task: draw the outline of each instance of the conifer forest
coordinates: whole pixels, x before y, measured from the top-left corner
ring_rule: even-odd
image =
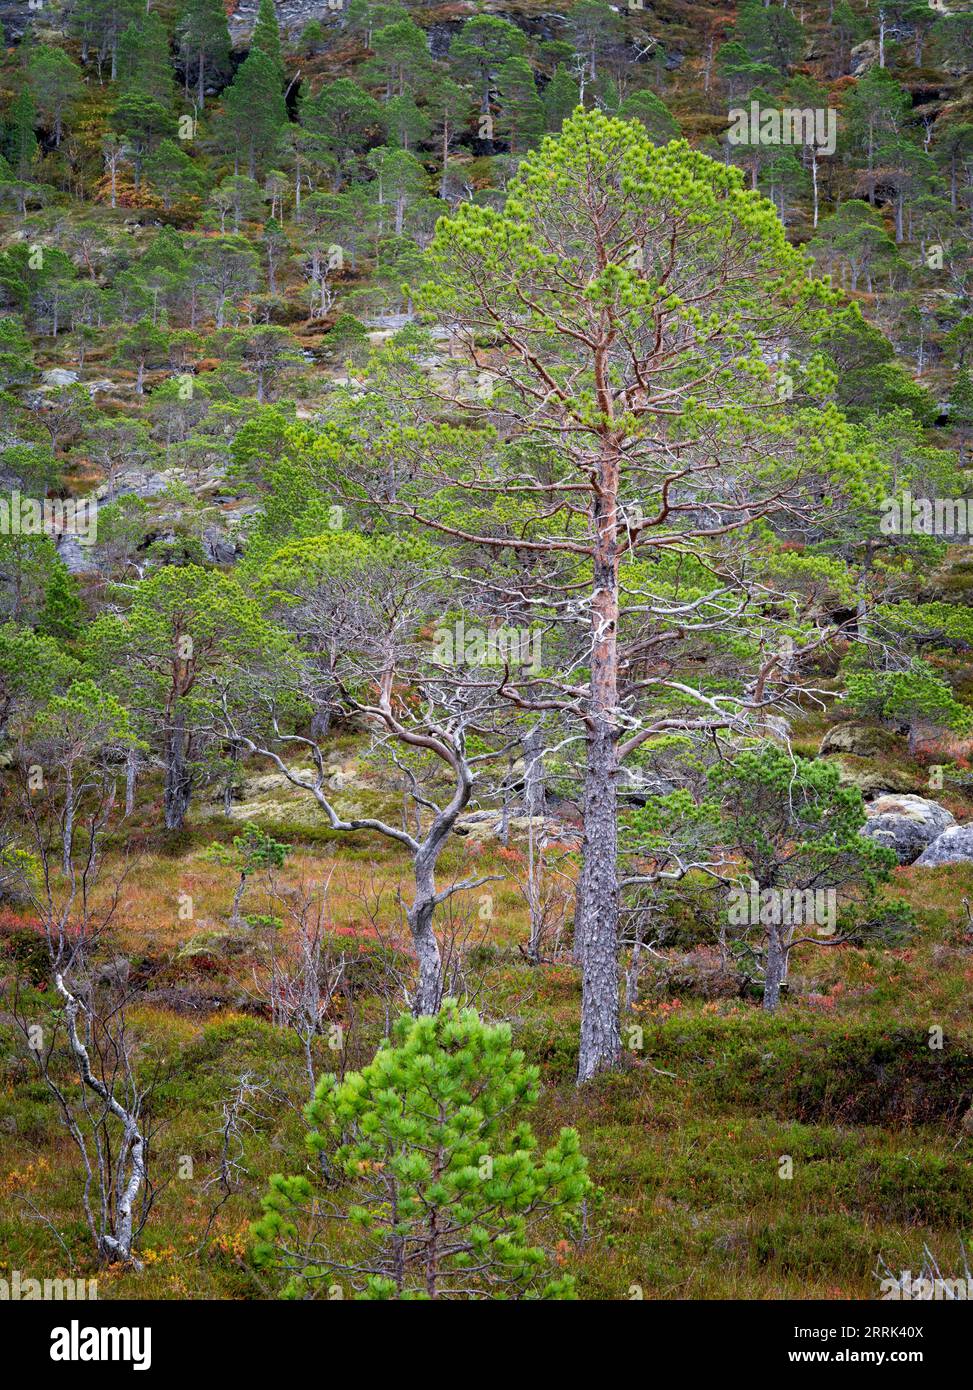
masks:
[[[805,1304],[785,1319],[799,1359],[824,1359],[821,1328],[973,1296],[973,5],[963,0],[133,0],[0,0],[0,1302],[45,1303],[55,1361],[138,1360],[138,1336],[79,1325],[155,1305],[424,1300],[624,1302],[660,1304],[659,1335],[676,1303],[732,1304],[760,1342],[751,1304]],[[922,1344],[851,1338],[844,1360],[922,1360]]]

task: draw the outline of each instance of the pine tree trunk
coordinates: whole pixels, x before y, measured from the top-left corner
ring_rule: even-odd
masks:
[[[73,836],[75,809],[74,787],[72,770],[69,766],[66,770],[65,806],[64,819],[62,853],[62,869],[66,877],[70,876],[72,865]]]
[[[433,928],[433,916],[435,905],[435,889],[434,876],[435,852],[424,848],[416,857],[415,868],[416,897],[408,913],[408,921],[418,960],[419,978],[413,1005],[415,1016],[436,1014],[440,1006],[442,985],[442,966],[439,948]]]
[[[127,756],[126,765],[125,818],[131,816],[134,810],[138,760],[135,751],[130,751]]]
[[[543,739],[540,729],[532,729],[522,740],[524,755],[524,813],[528,816],[543,816],[546,812],[546,790],[543,760]]]
[[[617,524],[618,460],[609,449],[603,461],[592,512],[592,534],[596,541],[591,610],[592,645],[586,771],[583,798],[584,837],[582,867],[577,897],[576,946],[582,969],[582,1011],[578,1079],[580,1083],[617,1063],[621,1050],[618,989],[617,753],[615,724],[618,702],[618,557]],[[580,918],[580,951],[577,937]]]
[[[607,727],[598,738],[589,740],[583,807],[584,829],[583,862],[577,897],[581,937],[579,953],[582,967],[582,1012],[578,1077],[579,1083],[616,1064],[620,1051],[618,984],[617,792],[614,733]]]
[[[191,776],[186,762],[187,737],[185,726],[185,714],[178,708],[165,735],[164,760],[165,764],[164,814],[166,830],[178,830],[182,828],[191,797]]]
[[[782,983],[784,978],[786,961],[786,954],[780,928],[772,924],[768,928],[768,945],[763,994],[763,1009],[768,1012],[774,1012],[778,1007]]]

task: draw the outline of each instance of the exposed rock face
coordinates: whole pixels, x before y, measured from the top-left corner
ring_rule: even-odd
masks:
[[[821,756],[832,754],[850,754],[860,757],[872,757],[898,750],[901,746],[894,734],[884,728],[858,721],[848,721],[835,724],[827,731],[822,739],[819,750]]]
[[[95,494],[99,501],[110,502],[127,495],[133,495],[145,501],[161,496],[169,486],[169,480],[164,474],[147,469],[123,469],[116,476],[113,488],[106,484],[99,486]]]
[[[501,812],[493,810],[474,812],[458,820],[454,828],[454,834],[461,837],[469,837],[475,840],[498,839],[503,835],[504,821]],[[545,816],[509,815],[506,821],[506,830],[510,836],[526,836],[533,830],[536,840],[556,841],[563,836],[563,828],[555,821]]]
[[[97,568],[91,546],[81,544],[76,537],[65,534],[58,538],[56,543],[59,556],[70,573],[76,575],[93,572]]]
[[[869,820],[859,833],[894,850],[899,864],[913,864],[924,850],[947,830],[957,826],[951,813],[937,803],[915,795],[884,795],[878,797],[865,808]]]
[[[973,862],[973,825],[958,826],[954,825],[939,836],[927,847],[915,862],[919,867],[933,867],[945,864],[969,862]]]
[[[44,387],[59,388],[77,384],[80,376],[75,371],[63,368],[53,368],[44,372],[42,376],[42,383]]]
[[[315,20],[327,27],[339,21],[343,7],[324,0],[274,0],[281,34],[298,36],[310,21]],[[241,0],[228,19],[232,42],[236,45],[243,45],[248,40],[256,21],[259,0]]]
[[[237,548],[235,543],[215,527],[207,527],[204,531],[202,539],[203,548],[207,558],[212,563],[218,565],[229,565],[234,563],[237,557]]]
[[[880,57],[878,39],[867,39],[866,40],[852,48],[850,56],[850,70],[852,75],[860,76],[878,63]]]
[[[828,761],[838,768],[840,785],[857,787],[866,798],[888,792],[903,793],[915,791],[917,777],[878,760],[846,754],[829,756]]]
[[[26,0],[0,0],[0,24],[7,43],[22,39],[28,27],[33,27],[36,31],[39,27],[37,23],[37,12],[30,9]]]

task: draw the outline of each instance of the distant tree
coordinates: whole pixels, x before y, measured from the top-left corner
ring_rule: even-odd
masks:
[[[597,63],[600,57],[621,41],[623,34],[623,27],[618,11],[604,0],[576,0],[569,10],[567,28],[573,39],[578,53],[583,59],[587,79],[591,82],[597,81],[598,73]]]
[[[386,103],[384,111],[384,121],[389,143],[398,145],[407,150],[426,139],[430,131],[430,122],[426,111],[417,105],[412,95],[408,94],[394,97]]]
[[[55,638],[35,632],[16,623],[7,622],[0,625],[0,735],[7,737],[12,725],[18,725],[29,720],[58,693],[62,693],[80,672],[80,664],[66,653]]]
[[[78,0],[71,13],[72,27],[81,40],[81,61],[86,64],[93,49],[100,82],[105,58],[110,56],[110,76],[113,82],[118,77],[118,52],[121,35],[130,23],[146,13],[139,0]]]
[[[748,0],[740,6],[736,26],[736,34],[751,59],[757,62],[766,62],[784,71],[795,62],[801,54],[804,43],[804,33],[800,20],[786,5],[768,4],[758,0]]]
[[[443,182],[452,144],[456,134],[472,111],[473,103],[469,91],[447,77],[439,77],[429,92],[429,109],[434,133],[438,133],[442,174],[439,195],[443,196]]]
[[[383,84],[385,101],[389,101],[395,96],[403,97],[408,93],[414,94],[422,89],[432,70],[432,63],[424,30],[408,17],[404,17],[375,30],[370,45],[374,55],[365,68],[365,81]]]
[[[318,20],[311,20],[305,26],[301,33],[299,44],[300,51],[308,56],[314,56],[322,49],[326,42],[326,34],[323,25]]]
[[[500,106],[499,132],[509,141],[511,153],[519,153],[536,144],[544,133],[545,117],[543,105],[538,95],[532,69],[525,58],[511,55],[501,66],[497,75],[498,94]]]
[[[559,65],[544,90],[542,97],[548,131],[556,132],[579,103],[580,90],[578,81],[563,65]]]
[[[886,232],[880,213],[861,200],[849,199],[840,205],[836,212],[823,219],[810,247],[823,261],[830,274],[840,267],[844,279],[846,272],[853,291],[858,289],[860,280],[864,278],[866,287],[871,291],[876,270],[883,261],[896,254],[894,244]]]
[[[52,450],[42,443],[19,443],[0,449],[0,468],[4,473],[17,479],[26,493],[31,496],[45,496],[49,488],[55,486],[60,479],[61,467]]]
[[[253,246],[243,236],[222,236],[202,239],[194,266],[197,281],[212,305],[217,329],[222,329],[226,323],[227,309],[234,297],[250,292],[258,281],[258,260]]]
[[[962,368],[957,374],[949,397],[949,420],[960,440],[960,467],[969,467],[973,437],[973,378],[968,368]]]
[[[30,87],[25,85],[18,91],[13,100],[5,130],[4,150],[11,169],[16,178],[24,180],[29,178],[38,147],[35,132],[38,121],[37,109]]]
[[[428,178],[420,161],[408,151],[381,146],[369,152],[367,164],[376,173],[376,187],[377,203],[380,210],[391,204],[394,209],[393,229],[396,236],[401,236],[404,230],[406,211],[427,189]],[[379,233],[386,229],[380,213]]]
[[[259,0],[256,19],[250,41],[250,53],[256,52],[265,55],[275,67],[282,82],[284,74],[281,39],[275,4],[274,0]]]
[[[480,91],[480,110],[485,113],[489,111],[491,89],[495,75],[505,60],[512,56],[521,56],[526,52],[527,44],[523,32],[508,21],[493,15],[479,15],[467,20],[450,45],[449,60],[456,73],[478,84]]]
[[[221,0],[187,0],[177,24],[180,49],[185,67],[185,85],[188,96],[192,71],[195,66],[197,105],[203,109],[207,79],[215,84],[230,71],[231,43],[225,8]]]
[[[143,566],[140,553],[145,550],[153,523],[147,501],[131,493],[99,507],[97,544],[94,553],[95,561],[100,571],[108,577],[115,577],[131,567],[140,579]]]
[[[263,405],[269,390],[277,378],[290,366],[302,360],[295,339],[285,328],[268,325],[235,331],[229,335],[223,345],[227,359],[238,361],[254,378],[256,385],[256,397],[258,405]]]
[[[278,266],[287,246],[287,238],[281,225],[274,217],[270,217],[264,225],[262,241],[267,267],[268,287],[270,294],[275,295],[278,291],[276,275]]]
[[[721,45],[716,55],[716,68],[721,78],[726,84],[731,98],[737,98],[750,93],[758,87],[773,91],[782,81],[781,71],[772,64],[756,61],[740,41],[734,40]]]
[[[51,567],[44,590],[44,605],[38,621],[39,634],[53,637],[60,641],[73,641],[80,636],[85,613],[77,578],[69,572],[64,562],[59,559]]]
[[[926,0],[898,0],[893,9],[893,16],[906,26],[912,28],[913,42],[913,58],[916,66],[922,66],[924,48],[931,31],[938,18],[936,9]]]
[[[261,870],[281,869],[292,846],[276,841],[253,822],[245,824],[242,834],[233,837],[231,847],[217,842],[211,845],[206,853],[206,858],[210,861],[232,869],[240,876],[233,898],[229,921],[234,928],[243,924],[241,908],[250,877]]]
[[[369,346],[367,330],[359,320],[350,314],[340,314],[326,336],[326,347],[337,355],[340,360],[349,360],[356,365],[361,365],[367,357]]]
[[[174,203],[186,198],[200,195],[205,181],[205,176],[195,161],[173,140],[163,138],[155,150],[145,158],[144,172],[153,190],[160,194],[165,210],[171,209]]]
[[[152,97],[136,89],[126,93],[119,98],[109,118],[112,128],[124,138],[132,153],[135,187],[139,188],[143,167],[146,159],[160,140],[175,133],[175,122],[165,107]]]
[[[618,115],[623,119],[629,120],[638,119],[645,128],[652,142],[660,145],[679,137],[680,131],[677,123],[659,97],[647,89],[643,89],[628,96],[619,108]]]
[[[265,214],[263,195],[259,184],[253,179],[240,175],[228,175],[212,192],[209,199],[220,218],[220,233],[226,233],[226,216],[232,213],[233,232],[238,234],[243,220],[256,220]]]
[[[149,10],[130,23],[120,37],[118,51],[118,80],[123,92],[138,92],[168,109],[173,98],[173,79],[169,48],[169,33],[163,20],[155,10]]]
[[[165,771],[164,820],[168,831],[182,826],[195,787],[204,770],[202,752],[212,740],[214,724],[225,700],[245,726],[257,719],[261,686],[282,676],[292,653],[287,637],[264,620],[256,604],[230,576],[190,565],[162,568],[137,585],[128,608],[120,615],[103,614],[86,633],[86,651],[108,687],[142,711]]]
[[[79,383],[58,387],[46,393],[39,403],[37,414],[38,422],[50,438],[51,450],[55,451],[73,437],[93,416],[94,408],[88,391]]]
[[[942,674],[927,662],[910,654],[907,643],[901,641],[896,670],[850,670],[845,681],[846,692],[844,698],[849,709],[858,714],[878,718],[906,729],[910,754],[915,751],[920,724],[931,723],[964,735],[973,730],[973,711],[959,701]]]
[[[252,49],[223,95],[222,121],[224,146],[234,160],[234,172],[239,173],[240,155],[245,156],[248,177],[255,180],[259,170],[277,146],[287,116],[282,89],[281,65],[258,48]]]
[[[964,72],[969,72],[973,66],[973,13],[966,11],[940,15],[930,32],[938,61],[946,65],[956,65]]]
[[[300,103],[300,120],[310,133],[320,137],[322,151],[334,161],[340,181],[351,173],[359,156],[364,152],[372,135],[384,125],[381,105],[349,78],[339,77],[335,81],[324,84],[316,94],[303,96]]]
[[[896,864],[893,852],[859,834],[866,818],[859,789],[840,786],[838,769],[825,761],[803,759],[773,745],[763,749],[743,751],[711,768],[709,779],[723,815],[719,835],[728,850],[741,857],[760,894],[770,891],[781,905],[784,892],[818,890],[846,893],[855,888],[871,889]],[[772,902],[770,911],[745,924],[767,941],[763,975],[763,1008],[771,1013],[777,1008],[791,950],[799,943],[832,946],[841,940],[834,920],[818,923],[813,920],[784,923]]]
[[[38,626],[44,609],[46,585],[56,567],[63,564],[58,555],[55,544],[48,535],[8,534],[0,531],[0,618],[22,625]]]
[[[136,393],[142,396],[144,389],[144,378],[146,367],[158,366],[167,360],[169,339],[169,334],[152,323],[149,318],[138,320],[120,339],[113,359],[116,365],[127,365],[134,362],[136,369]]]
[[[21,384],[30,379],[34,372],[33,347],[21,320],[10,314],[0,317],[0,389],[4,390],[10,385]]]
[[[881,153],[889,142],[903,133],[911,112],[912,103],[909,95],[887,71],[874,66],[861,77],[849,95],[844,109],[847,117],[849,134],[853,143],[865,156],[865,184],[870,204],[875,202],[876,172]]]
[[[80,803],[88,790],[85,773],[122,757],[138,742],[128,712],[114,696],[89,679],[73,682],[64,695],[56,694],[33,720],[27,736],[31,756],[37,758],[50,780],[59,779],[63,785],[61,820],[62,870],[66,878],[71,878],[74,843],[74,827]]]
[[[40,118],[48,123],[54,134],[56,148],[62,144],[64,114],[75,104],[85,89],[80,69],[63,49],[40,43],[30,51],[27,68],[28,80]]]

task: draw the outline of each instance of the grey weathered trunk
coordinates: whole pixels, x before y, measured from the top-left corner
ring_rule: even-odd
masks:
[[[240,909],[247,885],[247,878],[246,874],[241,873],[240,880],[235,892],[231,908],[230,921],[231,925],[238,926],[242,924],[243,920]]]
[[[185,725],[185,713],[178,708],[165,735],[165,774],[164,807],[165,827],[169,830],[178,830],[182,828],[191,797],[191,776],[187,763],[187,735]]]
[[[75,811],[75,798],[72,769],[69,765],[66,771],[66,783],[62,854],[62,867],[65,877],[70,877],[72,864],[73,836]]]
[[[618,924],[616,748],[612,730],[604,725],[597,736],[589,740],[583,806],[584,831],[582,868],[577,893],[576,934],[580,927],[580,941],[575,943],[582,967],[582,1009],[578,1080],[583,1081],[616,1064],[621,1050],[618,996]]]
[[[585,780],[583,795],[583,853],[576,908],[576,951],[582,967],[582,1007],[578,1079],[580,1083],[617,1064],[621,1050],[618,989],[618,939],[619,889],[617,863],[617,789],[618,751],[615,726],[618,709],[618,497],[619,457],[610,445],[601,462],[598,492],[593,500],[591,522],[595,539],[591,618],[591,649]],[[600,362],[595,373],[603,381],[607,368]]]
[[[126,764],[125,818],[131,816],[134,810],[138,763],[138,755],[133,749],[127,753]]]
[[[781,989],[786,969],[786,949],[780,928],[772,924],[768,928],[768,944],[765,971],[763,999],[763,1009],[768,1012],[774,1012],[779,1004]]]
[[[529,816],[543,816],[546,812],[546,786],[543,759],[544,750],[543,737],[540,729],[536,728],[525,735],[522,741],[524,756],[524,813]]]
[[[139,1122],[137,1100],[126,1107],[118,1099],[112,1086],[93,1072],[88,1051],[78,1029],[79,1001],[65,985],[62,975],[58,972],[55,976],[55,986],[65,1005],[64,1011],[68,1037],[82,1084],[98,1096],[106,1114],[110,1112],[121,1124],[123,1130],[113,1164],[107,1168],[99,1148],[102,1203],[100,1233],[96,1227],[86,1193],[84,1202],[89,1221],[98,1239],[99,1253],[106,1262],[128,1264],[141,1271],[142,1265],[133,1254],[136,1200],[147,1181],[145,1142]]]
[[[311,718],[310,730],[312,738],[319,739],[327,738],[331,729],[335,709],[334,701],[330,692],[335,689],[331,686],[316,702]]]
[[[418,960],[419,978],[413,1008],[416,1016],[435,1014],[440,1007],[442,991],[442,965],[440,951],[433,927],[433,916],[436,903],[434,872],[438,846],[430,848],[424,846],[416,856],[414,868],[415,873],[416,895],[408,914],[408,921]]]

